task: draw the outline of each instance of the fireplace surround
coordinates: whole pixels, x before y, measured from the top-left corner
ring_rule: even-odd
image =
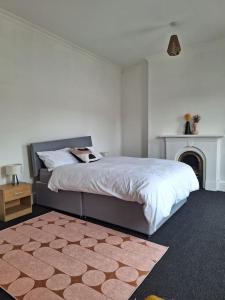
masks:
[[[166,154],[165,152],[166,159],[181,161],[188,164],[192,166],[199,180],[201,187],[207,190],[215,191],[220,190],[220,151],[221,139],[225,136],[221,135],[164,135],[159,138],[163,138],[165,142]],[[192,160],[190,155],[190,154],[192,154]]]

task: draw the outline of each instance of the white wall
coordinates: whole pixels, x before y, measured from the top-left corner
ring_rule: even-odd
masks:
[[[27,143],[87,135],[92,135],[94,143],[100,151],[108,151],[112,154],[119,154],[121,150],[121,69],[117,66],[81,51],[66,44],[62,41],[40,31],[31,26],[5,15],[0,14],[0,167],[16,162],[24,164],[23,179],[29,180],[27,152]],[[6,182],[4,178],[0,175],[0,183]]]
[[[143,61],[137,64],[127,68],[123,70],[122,79],[122,151],[123,155],[131,156],[146,157],[148,153],[148,92],[148,66],[147,61],[143,60]]]
[[[220,40],[209,43],[205,43],[191,48],[184,47],[181,55],[176,57],[170,57],[166,55],[159,55],[149,58],[149,156],[164,158],[165,151],[163,142],[156,137],[166,133],[182,133],[184,121],[182,117],[187,112],[194,114],[199,113],[202,117],[200,128],[200,133],[205,134],[210,134],[225,133],[225,40]],[[222,185],[225,191],[225,143],[223,139],[221,158],[221,175]]]

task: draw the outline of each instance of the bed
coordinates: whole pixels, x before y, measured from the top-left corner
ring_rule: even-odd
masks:
[[[132,158],[127,158],[123,157],[117,158],[105,158],[97,162],[89,164],[79,164],[75,166],[71,165],[56,168],[53,172],[53,174],[49,173],[38,156],[36,152],[45,151],[56,150],[68,147],[88,147],[92,146],[92,141],[90,136],[77,138],[45,142],[31,144],[30,149],[32,168],[32,172],[34,179],[35,202],[40,205],[67,212],[84,217],[89,217],[100,220],[137,231],[148,235],[152,234],[165,222],[185,203],[190,192],[199,188],[196,177],[189,167],[183,166],[183,168],[191,174],[186,177],[193,176],[190,181],[191,185],[187,186],[187,190],[179,195],[179,191],[176,191],[176,201],[167,208],[167,213],[157,215],[158,217],[151,223],[152,214],[149,213],[151,209],[147,204],[152,200],[146,201],[128,201],[135,197],[135,193],[131,194],[129,199],[114,190],[114,185],[109,186],[110,192],[103,187],[108,187],[101,182],[100,177],[97,177],[94,186],[98,185],[98,189],[93,189],[89,185],[76,186],[76,181],[83,182],[91,171],[92,177],[99,172],[106,176],[115,176],[113,177],[107,177],[108,182],[117,182],[116,178],[123,173],[123,169],[118,167],[124,165],[124,169],[128,165],[132,166]],[[156,165],[156,170],[159,169],[163,177],[164,172],[162,165],[167,164],[174,165],[174,162],[166,162],[165,160],[137,159],[133,158],[138,165],[133,168],[142,172],[143,179],[145,176],[144,171],[148,166],[144,167],[145,164]],[[160,203],[163,210],[169,200],[166,190],[162,198],[167,198],[164,203]],[[173,190],[173,180],[166,185]],[[104,173],[102,170],[107,168],[113,172]],[[156,207],[154,211],[155,215],[160,209]],[[77,173],[86,177],[78,178]],[[151,178],[155,178],[154,171]],[[171,177],[169,174],[163,179]],[[73,178],[69,185],[69,178]],[[163,164],[158,168],[157,164]],[[144,194],[148,198],[148,192]],[[142,185],[146,186],[146,181]],[[181,195],[186,195],[182,199]],[[56,185],[60,182],[59,186]],[[51,189],[48,188],[48,184]],[[116,166],[117,162],[118,168]]]

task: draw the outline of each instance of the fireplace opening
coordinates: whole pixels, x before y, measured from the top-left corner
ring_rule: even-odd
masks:
[[[203,169],[203,160],[201,156],[197,153],[193,151],[187,151],[183,153],[182,153],[179,158],[178,160],[181,162],[185,163],[192,167],[198,179],[199,183],[201,189],[203,189],[203,182],[204,178]]]

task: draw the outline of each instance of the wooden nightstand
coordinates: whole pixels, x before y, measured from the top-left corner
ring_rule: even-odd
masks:
[[[24,215],[28,214],[32,212],[32,185],[28,183],[21,183],[18,185],[13,186],[15,185],[8,184],[4,185],[0,185],[0,220],[4,221],[8,221]]]

